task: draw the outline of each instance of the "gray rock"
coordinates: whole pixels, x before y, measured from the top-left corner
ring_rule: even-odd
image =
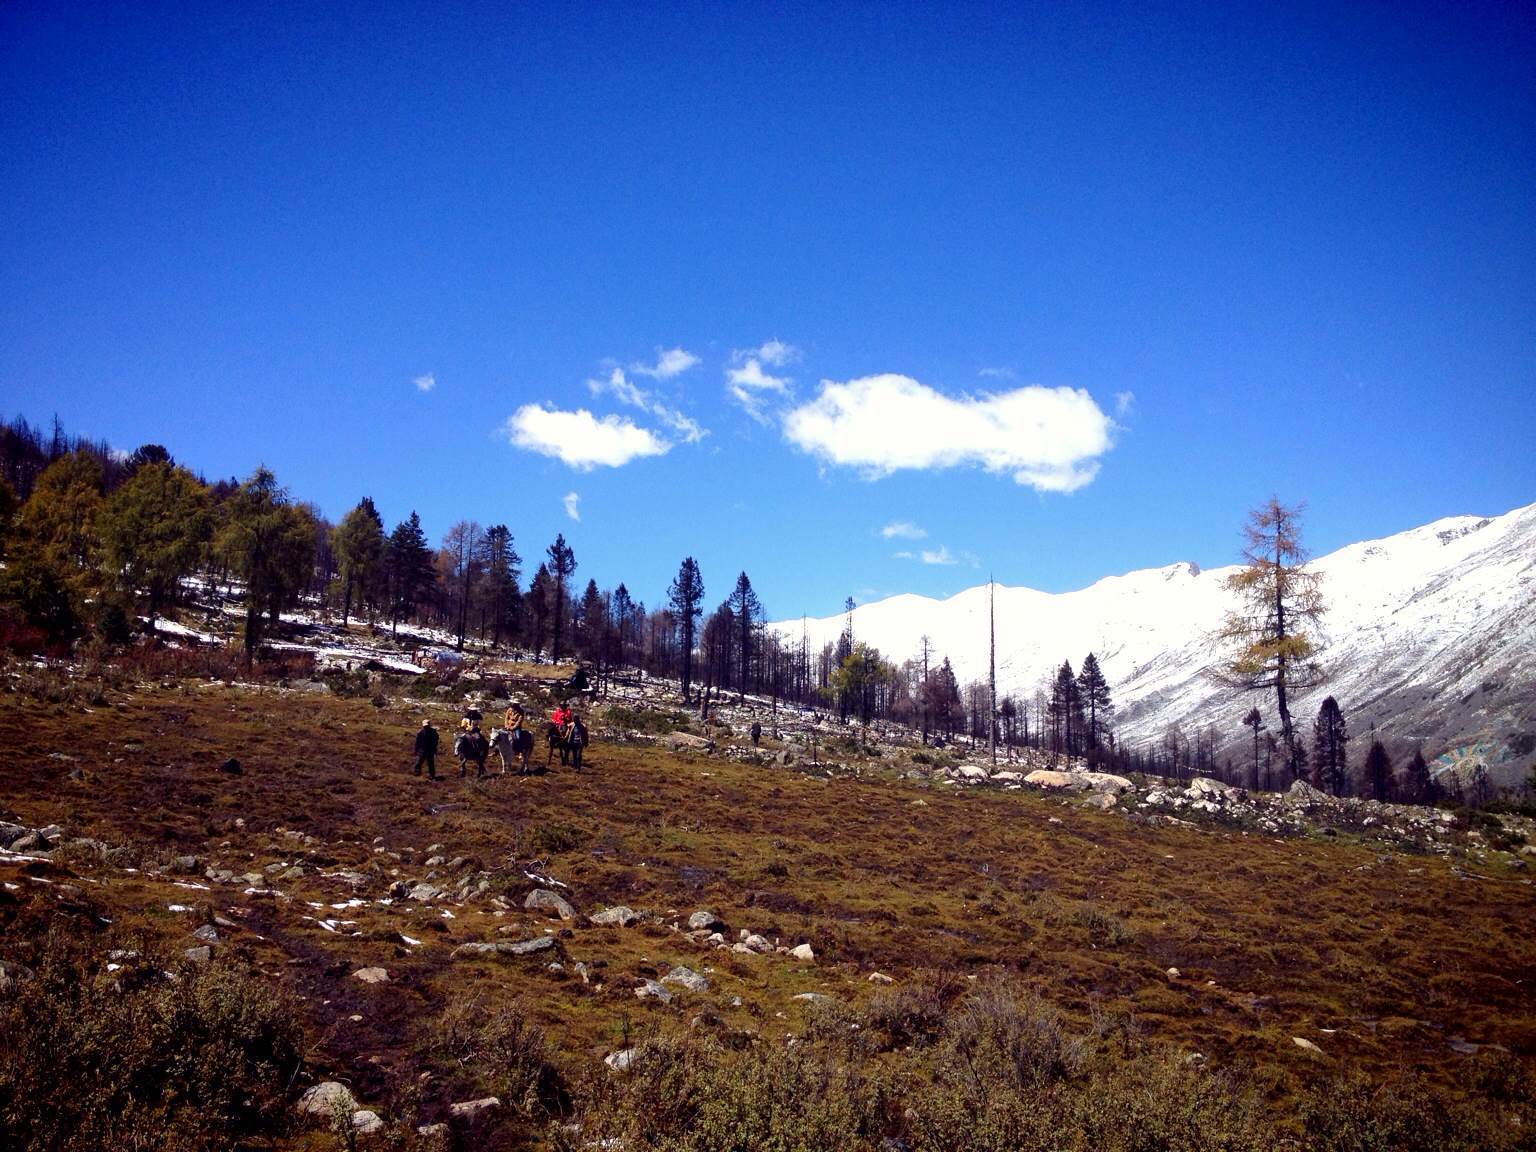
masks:
[[[572,905],[557,893],[541,888],[529,894],[524,903],[524,909],[530,911],[541,911],[565,921],[575,920],[576,913]]]
[[[381,967],[365,967],[352,973],[353,978],[367,984],[375,985],[389,982],[389,976],[387,970]]]
[[[1322,1051],[1318,1045],[1308,1039],[1301,1037],[1293,1037],[1293,1041],[1295,1045],[1307,1051],[1317,1055],[1323,1055]]]
[[[58,824],[50,824],[37,830],[37,834],[47,841],[51,844],[56,843],[63,835],[63,830]]]
[[[623,1072],[629,1071],[634,1064],[636,1058],[637,1050],[633,1048],[628,1048],[608,1054],[604,1059],[605,1065],[614,1071]]]
[[[7,822],[0,822],[0,847],[8,848],[17,840],[29,832],[23,825]]]
[[[204,924],[195,930],[192,935],[196,938],[210,944],[218,943],[220,938],[217,930],[212,924]]]
[[[327,1081],[309,1088],[300,1098],[298,1109],[301,1114],[319,1116],[329,1120],[341,1113],[352,1114],[358,1110],[358,1103],[345,1085],[335,1081]]]
[[[672,1001],[672,993],[655,980],[646,979],[635,990],[634,995],[640,999],[655,999],[664,1004]]]
[[[174,871],[186,874],[196,873],[202,865],[199,857],[193,855],[179,856],[171,863]]]
[[[184,954],[188,960],[197,963],[206,963],[210,961],[212,956],[211,948],[206,945],[190,948],[184,950]]]
[[[638,922],[641,918],[639,914],[629,907],[621,905],[607,908],[589,916],[590,923],[599,926],[609,926],[628,927]]]
[[[359,1134],[368,1135],[375,1134],[383,1131],[385,1127],[383,1120],[374,1112],[370,1110],[360,1110],[353,1112],[351,1118],[351,1125],[353,1130]]]
[[[661,980],[662,984],[681,987],[690,992],[701,993],[709,989],[709,982],[703,975],[685,966],[675,966]]]
[[[766,938],[757,934],[749,934],[741,941],[748,950],[760,954],[772,952],[772,946]]]
[[[416,1132],[420,1137],[431,1140],[445,1140],[449,1134],[449,1126],[445,1123],[436,1123],[418,1126]]]
[[[715,746],[714,742],[710,739],[685,732],[674,732],[664,735],[661,741],[663,745],[675,751],[689,751],[708,752],[713,750]]]
[[[688,925],[691,930],[716,931],[725,928],[724,923],[712,911],[700,909],[692,913],[688,920]]]
[[[406,898],[415,902],[425,903],[437,898],[440,894],[439,889],[429,883],[422,882],[409,890]]]
[[[794,958],[806,962],[814,962],[816,957],[814,951],[809,943],[803,943],[790,950],[789,954]]]
[[[504,942],[476,942],[459,945],[451,954],[450,958],[455,959],[465,956],[500,954],[519,956],[533,955],[556,947],[556,939],[548,936],[541,936],[514,943]]]
[[[492,1096],[474,1100],[450,1104],[450,1112],[453,1116],[468,1120],[472,1122],[487,1113],[500,1107],[502,1102],[496,1097]]]
[[[822,1005],[834,1003],[833,998],[824,994],[815,992],[806,992],[791,997],[792,1000],[804,1002],[815,1005]]]
[[[20,853],[32,853],[41,850],[47,851],[47,841],[35,831],[28,831],[13,841],[9,847],[11,852]]]

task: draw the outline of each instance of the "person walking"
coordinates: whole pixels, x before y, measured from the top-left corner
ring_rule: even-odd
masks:
[[[417,758],[412,770],[413,776],[420,776],[423,765],[426,766],[428,779],[439,779],[435,770],[435,758],[439,742],[439,733],[429,719],[425,719],[415,738],[414,748]]]

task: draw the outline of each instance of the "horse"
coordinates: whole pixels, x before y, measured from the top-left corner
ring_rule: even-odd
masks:
[[[521,763],[520,774],[527,774],[535,770],[530,767],[530,756],[534,746],[534,733],[526,728],[509,729],[493,728],[490,741],[491,746],[500,757],[503,768],[503,774],[510,772],[512,759],[519,759]]]
[[[552,722],[546,725],[546,738],[548,745],[546,760],[546,768],[554,754],[558,750],[562,766],[569,764],[576,773],[581,770],[582,753],[587,740],[587,731],[581,720],[572,720],[569,737],[556,725]]]

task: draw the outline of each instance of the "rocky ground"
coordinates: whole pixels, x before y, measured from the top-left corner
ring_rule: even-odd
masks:
[[[0,779],[0,918],[10,939],[62,918],[94,946],[100,980],[144,966],[233,965],[287,990],[303,1004],[310,1044],[290,1104],[322,1132],[340,1116],[360,1135],[539,1143],[546,1124],[578,1117],[583,1077],[624,1074],[645,1036],[673,1026],[701,1030],[733,1045],[791,1043],[827,1008],[857,1009],[886,989],[918,985],[939,971],[970,979],[1004,967],[1081,1019],[1114,1014],[1205,1062],[1271,1068],[1280,1095],[1312,1067],[1413,1066],[1454,1083],[1459,1061],[1481,1051],[1536,1054],[1528,990],[1536,970],[1527,825],[1512,818],[1476,829],[1455,813],[1329,799],[1300,784],[1281,796],[1250,794],[1213,781],[1132,780],[1029,754],[995,771],[968,751],[922,749],[902,733],[858,732],[826,717],[756,701],[717,703],[704,721],[665,684],[623,683],[584,707],[594,739],[585,772],[459,780],[456,765],[440,783],[408,775],[410,738],[425,716],[446,730],[467,704],[495,713],[507,693],[542,709],[551,670],[484,663],[433,680],[371,675],[269,684],[164,679],[72,692],[36,670],[12,670],[0,720],[13,768]],[[515,1012],[543,1030],[567,1086],[555,1103],[505,1098],[477,1062],[455,1054],[452,1015],[463,1004]],[[29,974],[12,949],[0,944],[0,992]]]

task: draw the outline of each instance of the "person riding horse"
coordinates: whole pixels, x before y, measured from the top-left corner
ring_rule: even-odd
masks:
[[[547,767],[555,751],[559,752],[561,764],[572,766],[574,771],[580,772],[582,753],[586,740],[586,728],[566,702],[559,702],[552,712],[546,734],[548,745],[546,760]]]
[[[510,771],[510,762],[514,759],[520,760],[520,773],[525,774],[530,772],[529,762],[534,743],[534,733],[523,726],[525,715],[521,705],[514,703],[507,708],[504,718],[505,727],[493,730],[491,737],[491,744],[501,758],[504,774]]]

